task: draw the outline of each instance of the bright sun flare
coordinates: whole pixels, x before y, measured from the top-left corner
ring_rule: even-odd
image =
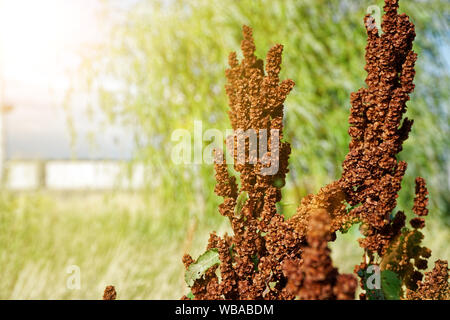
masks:
[[[92,38],[93,30],[93,18],[89,11],[90,4],[96,1],[79,0],[75,1],[63,0],[0,0],[0,75],[9,82],[36,85],[45,83],[57,86],[67,69],[76,66],[78,59],[76,53],[82,43]]]

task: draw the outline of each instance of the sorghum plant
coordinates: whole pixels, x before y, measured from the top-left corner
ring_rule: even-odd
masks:
[[[234,131],[253,129],[256,133],[263,129],[270,133],[267,154],[251,162],[250,142],[246,140],[245,150],[246,160],[243,164],[237,161],[238,152],[234,149],[237,144],[238,134],[228,139],[227,145],[233,147],[234,167],[240,174],[241,185],[239,189],[235,177],[229,176],[227,163],[222,162],[222,151],[217,150],[215,167],[217,183],[215,192],[224,198],[224,202],[219,206],[220,213],[229,218],[233,231],[233,236],[226,235],[221,238],[212,232],[207,250],[217,250],[218,259],[214,265],[208,268],[203,277],[195,280],[191,288],[192,295],[197,299],[293,299],[297,290],[288,290],[292,285],[286,287],[288,279],[285,274],[295,275],[295,265],[303,262],[302,255],[303,250],[310,255],[310,271],[305,273],[305,283],[318,289],[314,298],[341,298],[349,296],[349,290],[355,292],[356,282],[352,277],[338,277],[337,270],[332,267],[329,251],[326,247],[331,232],[326,222],[322,232],[311,229],[306,242],[306,234],[296,230],[295,224],[285,221],[284,217],[278,213],[276,205],[281,199],[281,189],[284,185],[290,151],[290,144],[283,141],[283,103],[294,84],[291,80],[285,80],[280,83],[278,75],[280,71],[282,46],[276,44],[267,54],[265,71],[262,61],[254,55],[255,47],[250,28],[244,25],[242,47],[244,59],[239,63],[234,52],[229,57],[230,68],[226,72],[228,83],[225,89],[229,97],[230,107],[229,116]],[[279,167],[277,174],[263,174],[264,159],[273,155],[276,151]],[[185,255],[183,261],[188,271],[194,262],[190,255]],[[272,143],[272,132],[278,132],[277,143]],[[321,271],[328,272],[325,278],[321,280]],[[323,213],[318,219],[328,221],[328,215],[324,218]],[[314,263],[321,265],[319,269],[315,268]],[[351,284],[346,285],[343,280]]]
[[[385,0],[381,36],[370,15],[365,17],[368,40],[366,55],[367,86],[351,94],[350,124],[349,133],[351,140],[348,153],[343,163],[342,177],[324,187],[315,195],[308,195],[303,199],[294,216],[287,220],[276,210],[288,170],[290,144],[283,140],[283,104],[294,83],[290,80],[279,81],[282,45],[275,45],[267,54],[266,65],[254,55],[255,49],[251,29],[244,25],[242,45],[243,59],[239,64],[235,53],[230,54],[226,89],[230,106],[229,117],[234,130],[266,130],[269,142],[267,152],[258,158],[251,150],[249,139],[245,138],[245,162],[238,161],[236,147],[239,133],[227,138],[227,147],[233,151],[234,169],[239,173],[240,188],[236,178],[230,175],[221,150],[216,150],[216,193],[224,199],[218,210],[231,222],[233,234],[221,236],[211,233],[206,252],[195,261],[187,254],[182,259],[187,270],[186,280],[192,291],[184,299],[353,299],[358,284],[354,275],[340,275],[333,265],[327,243],[336,239],[336,231],[344,231],[358,222],[364,238],[358,241],[365,252],[362,263],[354,268],[364,292],[359,297],[365,299],[449,299],[448,263],[438,260],[433,271],[427,273],[424,280],[420,270],[425,270],[432,251],[419,245],[424,237],[419,230],[425,226],[424,217],[427,213],[427,191],[424,178],[416,178],[416,196],[412,211],[418,216],[410,221],[412,229],[405,227],[406,215],[401,211],[394,213],[396,202],[407,164],[396,159],[411,129],[413,121],[403,117],[410,94],[414,89],[414,66],[417,56],[411,49],[415,35],[414,26],[405,14],[398,14],[398,0]],[[379,288],[368,288],[368,268],[371,264],[381,268],[381,278],[391,280],[389,292]],[[279,165],[278,171],[272,174],[263,174],[267,158],[275,155]]]

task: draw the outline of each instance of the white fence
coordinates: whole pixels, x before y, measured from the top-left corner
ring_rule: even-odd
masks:
[[[145,177],[151,177],[151,169],[141,164],[137,164],[130,167],[126,163],[118,161],[55,161],[7,161],[5,164],[4,186],[8,189],[15,190],[31,190],[42,188],[53,190],[104,190],[116,188],[125,189],[138,189],[143,187],[146,182]],[[151,183],[157,183],[157,180]]]

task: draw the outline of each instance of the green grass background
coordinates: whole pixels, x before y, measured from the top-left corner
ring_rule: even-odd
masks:
[[[209,232],[215,230],[221,233],[229,231],[227,222],[217,213],[216,219],[201,219],[195,224],[176,214],[178,205],[160,207],[156,199],[137,193],[74,193],[36,192],[2,196],[0,214],[0,299],[101,299],[104,287],[111,284],[116,286],[119,299],[178,299],[188,291],[184,282],[184,268],[181,261],[182,254],[188,251],[195,257],[204,250]],[[355,239],[360,235],[356,227],[344,235],[338,235],[338,239],[330,245],[335,266],[342,272],[352,272],[354,266],[360,262],[362,252]],[[429,261],[439,258],[450,259],[449,234],[445,226],[431,216],[427,218],[424,243],[434,252]],[[70,290],[66,285],[71,274],[67,274],[67,268],[72,265],[80,266],[81,289]]]
[[[2,189],[0,197],[0,299],[100,299],[105,285],[116,285],[119,299],[176,299],[188,292],[183,280],[182,255],[187,251],[195,257],[203,251],[210,231],[225,232],[230,227],[216,209],[221,200],[213,193],[215,183],[212,165],[175,165],[171,160],[171,133],[181,127],[192,131],[193,121],[202,119],[205,129],[214,128],[222,130],[230,127],[227,117],[227,98],[223,89],[229,51],[239,51],[242,24],[253,27],[258,57],[263,58],[268,49],[276,43],[284,44],[281,78],[292,78],[297,84],[286,101],[286,137],[293,149],[289,164],[290,171],[280,207],[286,216],[292,215],[303,197],[339,177],[343,160],[348,150],[348,118],[350,93],[364,85],[364,49],[367,41],[362,19],[370,5],[382,6],[384,1],[338,0],[217,0],[131,1],[132,5],[126,6],[113,0],[104,0],[103,26],[108,29],[104,41],[82,53],[83,67],[74,78],[71,93],[87,93],[92,108],[101,107],[108,120],[107,124],[123,124],[134,129],[137,148],[132,160],[145,163],[157,172],[162,184],[139,193],[115,192],[53,192],[11,193]],[[430,193],[430,214],[425,232],[425,243],[433,252],[432,261],[438,258],[449,259],[449,136],[449,66],[445,54],[449,49],[448,0],[402,0],[400,11],[409,14],[416,27],[417,36],[414,48],[418,53],[416,89],[409,102],[407,116],[415,120],[411,134],[398,158],[409,163],[400,194],[398,209],[410,214],[414,192],[414,177],[421,175],[427,180]],[[362,253],[357,243],[358,229],[354,228],[331,245],[335,264],[341,272],[352,272],[354,265],[359,263]],[[67,267],[78,265],[81,271],[81,290],[67,289]],[[76,123],[70,122],[71,94],[68,94],[66,105],[70,124],[76,136]]]

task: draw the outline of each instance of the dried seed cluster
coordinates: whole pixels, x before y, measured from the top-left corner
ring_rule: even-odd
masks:
[[[318,209],[311,212],[309,227],[307,234],[307,245],[303,250],[302,259],[290,260],[285,261],[283,268],[288,281],[286,288],[289,292],[301,299],[312,300],[327,300],[332,299],[347,300],[354,299],[355,292],[357,285],[356,278],[349,274],[339,275],[338,270],[333,267],[332,261],[330,255],[331,251],[328,247],[328,242],[331,238],[331,219],[329,213],[323,209]]]
[[[251,152],[249,139],[245,139],[245,163],[238,163],[236,147],[239,133],[227,139],[227,146],[233,150],[234,168],[240,175],[240,189],[237,184],[236,178],[229,175],[227,163],[216,161],[215,167],[217,183],[215,189],[216,194],[225,199],[219,207],[219,213],[229,218],[233,231],[233,236],[226,235],[222,238],[212,232],[207,248],[217,248],[220,255],[220,278],[216,272],[216,267],[211,268],[203,278],[195,282],[191,290],[196,299],[294,299],[298,294],[299,287],[295,288],[294,282],[295,272],[289,272],[292,263],[302,263],[302,251],[306,250],[311,257],[306,263],[314,264],[314,257],[319,259],[319,264],[324,263],[323,268],[316,270],[317,279],[321,278],[320,273],[330,267],[330,274],[323,280],[315,283],[312,264],[309,274],[299,286],[305,285],[328,288],[330,293],[317,293],[317,297],[325,299],[347,298],[354,293],[356,280],[351,276],[339,278],[337,271],[331,264],[327,242],[331,232],[313,236],[314,230],[310,230],[311,236],[308,241],[302,224],[295,220],[287,221],[277,211],[276,205],[281,199],[281,189],[285,183],[290,147],[289,143],[283,141],[283,103],[294,85],[293,80],[285,80],[280,83],[279,76],[281,65],[282,45],[275,45],[267,54],[265,71],[263,61],[254,56],[255,48],[251,28],[244,26],[241,48],[244,58],[239,64],[235,53],[231,53],[229,59],[230,68],[226,72],[228,82],[226,86],[230,106],[229,117],[234,131],[253,129],[259,135],[259,130],[265,129],[268,135],[267,152],[255,160]],[[338,215],[342,206],[336,199],[328,199],[328,193],[324,190],[323,197],[310,202],[310,208],[317,207],[316,202],[327,202],[327,209],[334,210]],[[263,161],[268,158],[279,163],[278,171],[273,174],[262,174],[263,167],[270,165]],[[244,192],[248,193],[248,198],[239,213],[236,215],[237,197]],[[186,254],[183,260],[187,268],[194,260]],[[220,149],[215,151],[216,160],[223,159],[223,154]],[[273,138],[271,130],[277,130],[277,136]],[[285,287],[289,278],[289,289]]]
[[[105,288],[103,296],[103,300],[116,300],[116,295],[117,297],[116,291],[114,286],[110,285]]]
[[[448,261],[438,260],[435,262],[435,266],[432,271],[425,273],[425,277],[424,281],[418,282],[418,288],[416,291],[408,290],[407,294],[407,298],[411,300],[450,300],[450,291],[449,274]]]
[[[434,269],[423,278],[421,271],[427,269],[427,260],[431,254],[430,249],[420,246],[424,235],[418,230],[425,226],[424,216],[428,214],[428,193],[424,178],[416,178],[416,193],[413,210],[417,217],[409,221],[413,229],[405,228],[406,215],[401,211],[393,214],[407,163],[396,158],[409,134],[413,121],[403,117],[410,94],[414,89],[414,66],[417,56],[411,49],[415,36],[414,25],[405,14],[398,14],[398,0],[385,0],[381,36],[373,25],[373,18],[367,15],[365,21],[368,37],[366,52],[367,87],[351,94],[350,124],[349,133],[351,139],[341,178],[324,187],[315,195],[308,195],[303,199],[294,216],[288,220],[278,213],[276,204],[281,200],[281,188],[285,182],[290,151],[290,144],[283,141],[283,103],[295,84],[290,80],[279,81],[282,45],[275,45],[267,54],[265,71],[263,61],[257,58],[251,28],[244,26],[241,48],[244,57],[240,64],[235,53],[230,54],[226,90],[230,104],[229,117],[234,130],[267,130],[269,142],[266,155],[258,157],[250,148],[250,140],[245,136],[245,162],[237,161],[237,144],[239,133],[227,138],[227,148],[233,151],[234,169],[240,174],[240,188],[235,177],[229,175],[227,164],[222,162],[223,154],[221,150],[215,150],[216,193],[224,199],[218,211],[230,220],[234,234],[221,237],[212,232],[207,249],[216,248],[220,256],[220,265],[211,267],[201,279],[195,281],[190,290],[196,299],[354,299],[357,282],[353,275],[340,275],[333,265],[327,243],[336,239],[336,231],[345,230],[356,223],[361,223],[360,230],[364,237],[358,242],[365,251],[363,263],[355,267],[355,274],[373,264],[379,264],[381,269],[394,271],[408,291],[399,293],[403,299],[449,299],[448,263],[438,260]],[[269,165],[263,160],[274,156],[279,163],[278,171],[269,175],[260,173]],[[188,254],[182,258],[187,269],[194,261]],[[276,141],[270,129],[277,129],[280,139]],[[248,196],[244,204],[240,203],[243,193]],[[364,289],[363,277],[359,285]],[[362,293],[360,297],[365,300],[366,294]]]
[[[413,121],[406,118],[402,121],[402,117],[406,110],[406,103],[414,87],[413,81],[415,73],[414,66],[417,56],[412,50],[412,45],[415,35],[414,25],[405,14],[397,15],[398,0],[385,0],[384,13],[382,24],[383,35],[379,35],[378,30],[370,23],[372,18],[368,14],[365,18],[368,37],[366,54],[367,88],[362,88],[351,94],[350,124],[349,133],[352,139],[349,146],[350,150],[343,163],[343,173],[339,182],[346,195],[346,199],[351,206],[360,205],[352,210],[350,214],[358,218],[366,224],[366,238],[360,242],[362,247],[383,254],[388,242],[399,230],[393,228],[393,221],[389,218],[397,203],[396,199],[401,186],[401,182],[407,166],[406,162],[396,160],[396,156],[402,149],[402,144],[408,137]]]

